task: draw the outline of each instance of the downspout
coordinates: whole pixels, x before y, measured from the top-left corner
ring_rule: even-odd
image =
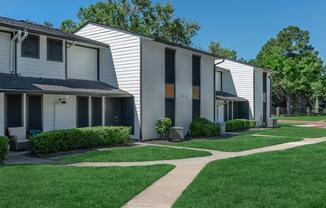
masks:
[[[213,101],[214,105],[213,107],[214,111],[213,110],[214,114],[214,123],[216,123],[216,66],[224,62],[225,61],[224,57],[220,62],[215,63],[213,67],[213,72],[214,82],[213,80],[214,86],[213,88],[214,90],[213,94],[214,93],[213,99],[214,97],[214,103]]]
[[[18,36],[18,40],[16,37],[17,43],[16,45],[15,43],[15,52],[17,49],[17,44],[20,45],[21,45],[22,42],[26,39],[29,34],[26,30],[25,28],[24,33],[24,34],[25,35],[21,36],[21,31],[19,31],[20,35]],[[13,70],[11,71],[14,72],[15,75],[18,75],[17,70],[17,53],[15,53],[15,57],[14,57],[16,61],[15,60],[15,65]]]
[[[15,51],[13,50],[17,50],[13,47],[15,46],[14,42],[21,36],[21,31],[19,30],[10,41],[9,56],[9,72],[10,74],[14,74],[15,72],[14,65],[14,61],[15,57],[13,56],[15,56],[13,52]]]

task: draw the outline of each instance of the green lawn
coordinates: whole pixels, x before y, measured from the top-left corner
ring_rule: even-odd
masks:
[[[155,181],[171,170],[174,167],[170,165],[159,165],[143,167],[103,167],[99,168],[91,167],[77,167],[24,165],[26,166],[4,166],[0,167],[0,207],[38,208],[79,208],[90,207],[94,208],[99,207],[120,207]]]
[[[212,154],[205,151],[200,151],[183,149],[179,149],[167,147],[149,146],[142,146],[144,147],[124,148],[119,148],[113,149],[106,151],[93,151],[78,155],[65,157],[60,160],[68,163],[87,162],[123,162],[144,161],[165,160],[186,158],[195,157],[208,156]]]
[[[280,120],[290,120],[307,121],[326,121],[326,115],[313,115],[309,116],[284,116],[274,117]]]
[[[285,151],[258,154],[249,156],[217,161],[211,163],[207,166],[204,169],[189,187],[185,191],[175,204],[174,208],[185,207],[189,208],[230,207],[248,208],[263,207],[303,207],[326,207],[326,159],[326,143],[321,143],[297,148]]]
[[[283,143],[302,140],[304,138],[313,138],[322,137],[326,136],[326,129],[313,128],[297,127],[292,126],[288,125],[281,125],[280,128],[270,129],[261,129],[254,131],[249,131],[241,133],[240,135],[229,138],[223,139],[219,138],[207,139],[201,139],[188,141],[180,143],[174,144],[173,145],[196,148],[210,149],[224,151],[239,151],[251,149],[273,145]],[[267,136],[253,136],[258,134]]]

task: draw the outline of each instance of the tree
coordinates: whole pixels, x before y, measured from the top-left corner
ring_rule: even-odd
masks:
[[[191,45],[191,40],[197,33],[200,28],[198,24],[192,21],[189,21],[183,18],[175,18],[174,13],[175,9],[171,3],[162,4],[161,2],[153,3],[149,0],[108,0],[95,3],[86,8],[80,8],[77,16],[80,22],[78,24],[70,20],[64,21],[61,25],[61,29],[70,32],[74,30],[88,21],[91,21],[110,26],[146,35],[154,36],[162,39],[176,42],[185,45]]]
[[[323,63],[317,52],[310,44],[310,36],[308,31],[304,31],[295,26],[289,26],[278,33],[276,37],[269,40],[262,48],[256,58],[256,62],[261,66],[277,71],[278,73],[273,76],[273,96],[279,101],[285,100],[287,104],[287,113],[290,114],[290,106],[293,98],[299,98],[304,97],[308,100],[314,93],[315,86],[319,85],[314,83],[322,77],[322,69]]]
[[[225,58],[233,60],[236,60],[237,58],[237,52],[234,50],[233,50],[226,48],[222,47],[220,43],[215,41],[211,41],[209,45],[209,51],[214,54],[220,56],[221,58]]]

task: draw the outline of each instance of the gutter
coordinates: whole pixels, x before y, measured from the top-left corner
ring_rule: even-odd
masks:
[[[215,63],[213,67],[213,72],[214,82],[213,80],[214,86],[213,85],[214,93],[213,91],[214,95],[214,97],[213,95],[214,101],[213,110],[214,114],[214,118],[213,120],[215,124],[216,122],[216,66],[224,62],[225,61],[224,57],[220,62]]]
[[[25,28],[24,33],[23,37],[22,35],[22,31],[20,30],[18,30],[16,34],[12,37],[10,41],[9,62],[9,73],[17,75],[16,64],[17,58],[15,54],[16,54],[17,47],[16,49],[17,43],[20,44],[26,39],[29,33],[28,33]]]

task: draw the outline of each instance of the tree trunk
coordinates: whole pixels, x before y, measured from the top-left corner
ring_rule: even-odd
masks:
[[[318,97],[316,97],[315,102],[314,111],[315,113],[319,113],[319,101]]]
[[[287,108],[287,115],[291,115],[291,96],[287,96],[286,100]]]

